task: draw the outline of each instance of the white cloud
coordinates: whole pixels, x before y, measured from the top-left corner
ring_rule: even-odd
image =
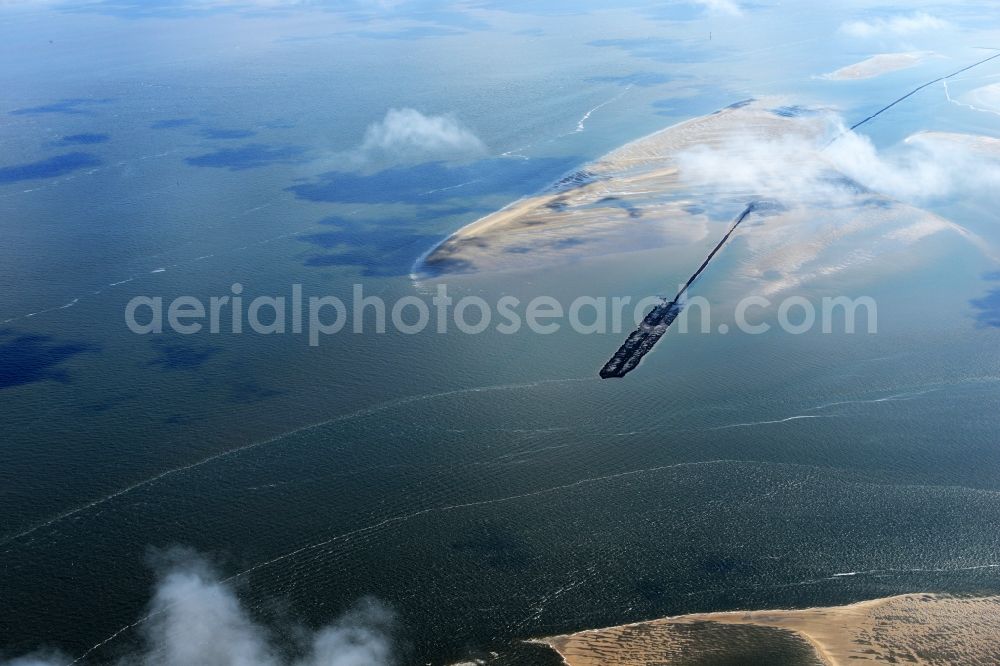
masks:
[[[727,16],[742,16],[742,10],[739,4],[733,0],[696,0],[697,4],[701,5],[707,9],[710,13]]]
[[[475,134],[450,115],[427,116],[412,108],[389,109],[383,120],[371,124],[366,131],[363,141],[354,154],[359,161],[409,162],[431,160],[453,160],[474,158],[486,153],[486,146]]]
[[[944,199],[962,193],[974,194],[992,190],[1000,184],[1000,155],[991,155],[954,141],[938,140],[918,134],[887,151],[879,152],[867,137],[851,133],[831,146],[827,153],[839,171],[871,189],[902,201],[918,203]]]
[[[945,29],[950,26],[948,22],[924,12],[917,12],[907,15],[898,15],[886,18],[876,18],[868,20],[856,20],[843,23],[840,27],[840,31],[853,37],[866,38],[890,35],[897,36],[924,31]]]
[[[393,614],[376,600],[363,600],[332,624],[311,634],[300,658],[289,658],[276,646],[270,631],[253,620],[240,602],[232,587],[222,582],[208,564],[196,554],[187,550],[177,549],[167,553],[168,567],[160,578],[149,609],[148,621],[141,625],[145,641],[145,650],[116,662],[120,666],[389,666],[395,663],[390,637],[393,621]],[[22,657],[2,664],[4,666],[61,666],[69,661],[56,655]]]
[[[976,141],[945,140],[938,134],[917,134],[897,145],[879,152],[867,136],[845,130],[842,120],[832,114],[823,119],[825,130],[814,136],[804,132],[790,132],[781,136],[735,135],[719,146],[703,147],[683,153],[678,157],[682,176],[693,184],[794,202],[834,202],[854,195],[854,182],[868,189],[901,201],[919,205],[965,193],[983,192],[1000,186],[1000,150],[972,149],[989,140],[975,137]],[[824,145],[834,136],[840,137],[824,150]]]
[[[870,270],[888,270],[917,261],[912,245],[938,233],[956,233],[992,258],[996,252],[984,240],[957,224],[920,209],[920,205],[964,195],[980,197],[1000,189],[1000,141],[962,135],[918,134],[899,144],[879,151],[866,136],[847,131],[825,149],[830,138],[844,132],[842,120],[833,114],[824,118],[808,117],[794,120],[782,131],[764,131],[766,124],[753,131],[739,131],[721,140],[678,155],[679,178],[695,193],[722,201],[745,201],[758,198],[780,204],[759,209],[767,222],[742,235],[748,251],[730,288],[737,297],[754,290],[767,295],[811,284],[829,284],[830,278],[847,279],[871,275]],[[752,117],[745,126],[755,125]]]

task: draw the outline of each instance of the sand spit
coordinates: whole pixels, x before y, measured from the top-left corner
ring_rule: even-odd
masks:
[[[538,640],[558,651],[568,666],[633,666],[711,664],[725,658],[727,663],[823,664],[831,666],[871,663],[901,663],[932,666],[982,666],[1000,664],[1000,596],[960,598],[931,594],[907,594],[841,606],[809,609],[693,614],[548,638]],[[808,645],[810,650],[803,654],[802,645]]]
[[[841,68],[819,77],[830,80],[856,80],[872,78],[895,71],[912,67],[927,59],[932,54],[927,52],[906,52],[902,53],[890,53],[878,54],[856,63]]]
[[[807,284],[821,288],[836,281],[837,289],[843,289],[845,279],[863,284],[885,271],[901,270],[917,262],[910,246],[928,236],[955,228],[944,219],[862,188],[839,172],[821,150],[836,129],[822,110],[782,105],[772,100],[749,100],[659,131],[626,145],[581,168],[539,194],[524,198],[463,228],[428,253],[414,268],[414,278],[431,279],[467,273],[533,269],[604,255],[656,250],[644,260],[675,268],[680,276],[694,270],[750,202],[766,200],[773,204],[757,212],[724,250],[734,258],[721,273],[709,270],[716,278],[712,298],[732,303],[751,293],[769,296]]]
[[[975,107],[994,112],[1000,112],[1000,83],[995,83],[977,88],[971,91],[962,97],[962,101],[967,102]]]
[[[734,136],[748,134],[760,137],[815,137],[827,129],[824,120],[812,114],[799,116],[795,108],[768,109],[764,104],[747,101],[673,126],[623,146],[571,174],[538,195],[524,198],[459,230],[429,253],[415,269],[416,276],[519,268],[564,261],[571,258],[668,246],[682,247],[685,255],[702,245],[707,252],[718,238],[708,212],[718,212],[720,229],[746,205],[746,192],[731,192],[729,197],[715,198],[716,211],[706,211],[703,197],[680,178],[678,155],[690,149],[727,145]]]
[[[1000,158],[1000,139],[988,136],[972,134],[931,131],[926,131],[914,134],[907,138],[906,142],[912,144],[928,144],[935,143],[939,145],[946,145],[966,151],[993,158]]]

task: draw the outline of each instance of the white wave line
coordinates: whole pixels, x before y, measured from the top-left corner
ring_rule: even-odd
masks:
[[[424,192],[419,196],[424,196],[440,192],[461,188],[484,180],[480,178],[454,185],[430,190]],[[508,153],[504,153],[505,156]]]
[[[72,300],[62,305],[52,307],[40,310],[23,315],[6,319],[0,322],[4,324],[24,319],[32,318],[36,316],[69,308],[79,302],[79,298],[73,298]]]
[[[942,391],[953,386],[969,383],[981,383],[996,382],[997,378],[989,376],[967,378],[958,382],[937,385],[921,390],[900,393],[873,399],[845,400],[827,403],[804,409],[808,412],[820,410],[842,405],[859,404],[872,404],[910,400],[925,394]],[[835,418],[843,415],[835,415],[801,414],[780,419],[731,424],[706,429],[715,430],[771,424],[779,424],[796,420],[818,418]]]
[[[633,86],[633,84],[628,84],[623,90],[613,97],[587,111],[578,121],[576,128],[571,133],[577,133],[585,131],[585,124],[594,112],[622,98]]]
[[[304,546],[259,563],[218,581],[219,584],[224,584],[258,570],[308,551],[317,549],[335,542],[378,530],[388,525],[404,522],[413,518],[437,512],[445,512],[509,502],[562,491],[594,483],[681,467],[717,464],[738,464],[744,461],[721,459],[718,460],[686,462],[628,471],[596,477],[582,479],[569,483],[520,494],[485,500],[426,508],[406,514],[390,517],[376,523],[336,535],[322,541]],[[142,624],[155,616],[164,612],[178,602],[142,617],[134,622],[124,626],[90,648],[72,661],[68,666],[79,662],[123,633]],[[552,380],[556,381],[582,381],[580,380]]]
[[[718,430],[745,427],[750,427],[759,425],[780,424],[797,420],[821,418],[834,418],[838,415],[796,415],[781,419],[750,422],[732,424],[708,428],[708,430]]]
[[[913,399],[922,395],[943,390],[943,388],[931,388],[925,390],[901,393],[873,399],[866,399],[837,401],[823,404],[807,409],[807,411],[813,411],[825,409],[836,406],[855,404],[874,404],[886,402],[905,401]]]
[[[176,268],[215,257],[218,254],[208,254],[188,259],[184,259],[174,263],[152,269],[140,274],[133,275],[125,279],[106,284],[105,287],[113,287],[132,282],[146,276],[163,273],[170,269]],[[224,255],[233,252],[246,250],[253,246],[262,246],[283,239],[302,235],[307,230],[300,230],[263,239],[252,244],[234,248],[220,254]],[[78,303],[81,297],[74,297],[70,303],[40,310],[27,314],[9,318],[4,320],[0,323],[4,324],[67,308]],[[89,292],[92,296],[100,294],[101,290]],[[255,210],[265,207],[259,205]]]
[[[988,375],[968,377],[952,381],[939,382],[925,385],[929,387],[922,390],[909,391],[872,399],[847,400],[827,403],[807,409],[806,411],[815,411],[835,406],[853,404],[873,404],[886,402],[905,401],[927,394],[943,391],[947,389],[967,384],[986,384],[1000,381],[1000,378]]]
[[[519,152],[518,151],[524,150],[531,147],[531,145],[527,145],[529,146],[524,146],[500,153],[500,157],[514,157],[522,159],[526,161],[531,159],[530,157]]]
[[[501,455],[489,462],[494,462],[527,455],[570,447],[568,444],[562,444],[527,450],[521,450],[511,453]]]
[[[947,78],[942,81],[945,94],[948,101],[958,106],[967,108],[979,112],[987,113],[995,115],[1000,115],[1000,112],[989,109],[983,109],[967,103],[960,102],[951,97],[949,90]]]
[[[837,578],[852,577],[862,575],[876,575],[898,573],[943,573],[969,571],[1000,568],[1000,564],[992,563],[990,564],[972,565],[960,567],[905,568],[894,568],[853,571],[833,574],[830,578]]]
[[[591,117],[593,113],[606,106],[620,99],[632,89],[634,85],[630,83],[620,92],[616,95],[585,112],[582,117],[578,120],[576,127],[571,131],[560,134],[553,138],[546,140],[545,143],[550,143],[560,138],[584,131],[586,121]],[[529,160],[529,156],[525,155],[520,152],[533,147],[536,143],[529,143],[529,144],[500,153],[499,157],[514,157]]]
[[[0,539],[0,546],[29,535],[36,531],[160,480],[166,477],[193,469],[226,457],[264,446],[301,433],[332,424],[369,416],[393,408],[421,401],[462,394],[491,391],[526,389],[548,384],[589,381],[598,381],[595,377],[544,380],[528,383],[487,386],[458,389],[435,393],[408,396],[297,428],[264,440],[253,442],[217,453],[189,464],[172,468],[137,482],[100,498],[91,501],[57,515],[20,532]]]
[[[135,158],[123,160],[113,163],[102,164],[96,167],[77,173],[71,173],[65,176],[48,179],[48,182],[39,185],[35,187],[7,194],[0,195],[0,199],[4,199],[21,194],[45,190],[59,185],[65,182],[75,180],[78,175],[92,175],[107,169],[116,168],[126,165],[132,161],[142,161],[147,159],[164,157],[173,153],[180,152],[179,148],[161,153],[143,156]]]

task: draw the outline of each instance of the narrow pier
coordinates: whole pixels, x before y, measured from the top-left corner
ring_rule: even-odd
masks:
[[[636,330],[632,332],[617,351],[600,370],[601,378],[621,378],[638,366],[641,360],[652,348],[682,311],[683,307],[680,303],[685,293],[748,215],[754,210],[756,202],[750,202],[736,219],[727,232],[695,272],[670,302],[664,299],[647,314]]]

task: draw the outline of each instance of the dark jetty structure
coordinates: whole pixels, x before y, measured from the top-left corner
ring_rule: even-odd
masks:
[[[681,300],[686,292],[743,221],[757,206],[759,202],[751,202],[743,210],[720,241],[671,301],[664,299],[647,314],[636,330],[633,331],[617,351],[600,370],[601,378],[621,378],[637,367],[645,354],[649,352],[681,312],[683,308]]]

